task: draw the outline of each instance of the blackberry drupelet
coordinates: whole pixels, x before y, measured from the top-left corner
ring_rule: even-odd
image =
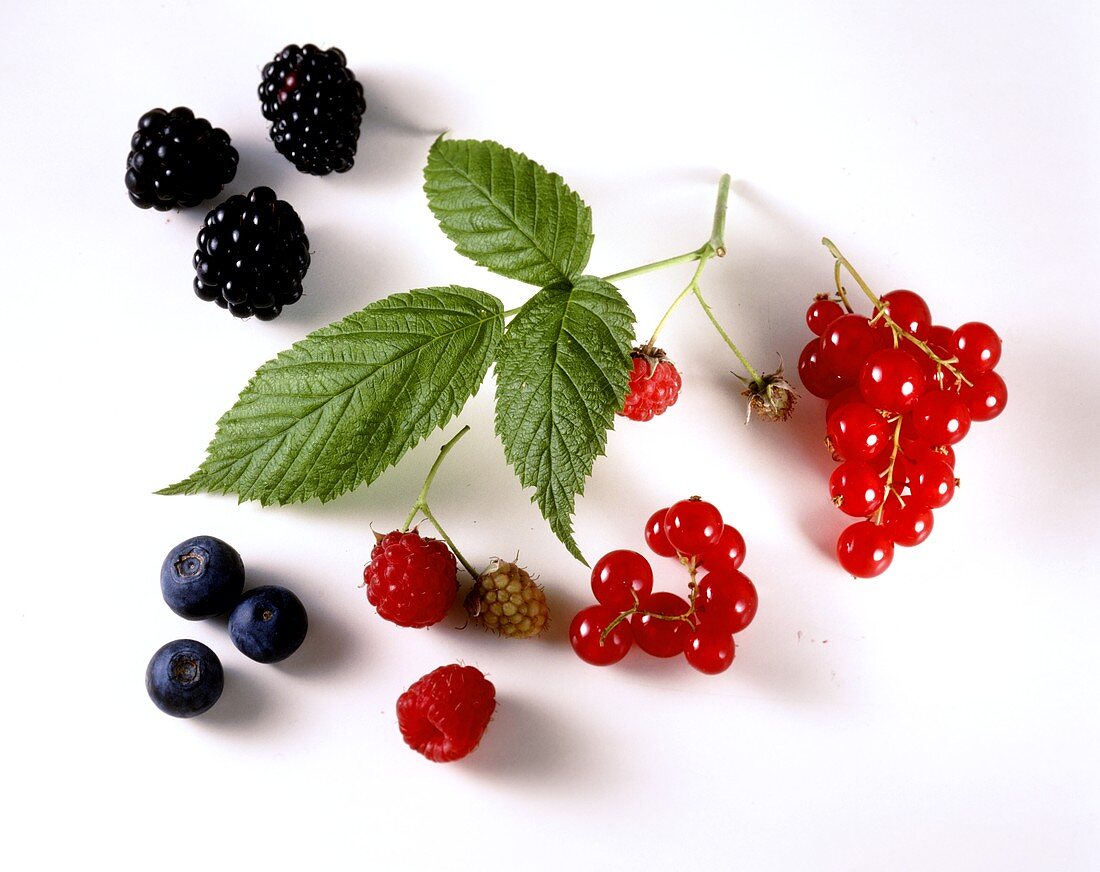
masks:
[[[164,211],[177,207],[191,207],[218,195],[224,186],[234,178],[239,158],[238,153],[231,145],[229,135],[220,128],[214,128],[206,119],[196,118],[191,109],[178,107],[168,112],[160,108],[149,111],[139,119],[138,128],[132,138],[125,179],[131,202],[140,208]]]
[[[346,172],[353,166],[362,116],[366,107],[362,87],[346,64],[346,56],[336,47],[323,51],[313,44],[287,46],[263,69],[263,78],[258,90],[264,117],[271,122],[270,136],[279,152],[294,164],[299,171],[315,175]]]
[[[194,263],[197,275],[194,281],[194,291],[201,299],[214,302],[240,319],[254,315],[261,320],[271,320],[279,315],[283,307],[297,301],[302,295],[302,280],[310,264],[309,243],[299,216],[289,204],[277,198],[275,192],[266,187],[256,187],[246,196],[234,195],[208,213],[198,235]]]

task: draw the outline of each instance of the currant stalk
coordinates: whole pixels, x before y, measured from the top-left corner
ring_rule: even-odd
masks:
[[[634,601],[634,606],[621,612],[603,631],[600,636],[601,645],[618,625],[636,615],[643,615],[655,620],[668,621],[684,621],[694,628],[693,617],[696,611],[697,585],[697,574],[696,557],[686,558],[681,558],[681,562],[688,570],[690,577],[689,586],[689,608],[685,613],[674,615],[668,615],[652,612],[641,608],[639,597],[635,591],[631,591]]]
[[[418,514],[423,514],[426,520],[430,522],[450,549],[472,578],[477,579],[480,575],[464,557],[453,542],[431,510],[428,502],[428,493],[436,475],[447,455],[456,443],[469,431],[470,427],[466,425],[458,433],[442,446],[436,459],[430,469],[422,487],[402,527],[402,532],[407,532]]]
[[[898,347],[900,338],[906,340],[915,345],[936,364],[938,373],[945,369],[956,379],[956,384],[972,386],[972,382],[953,365],[959,362],[957,357],[941,358],[926,343],[907,331],[890,317],[882,300],[872,292],[869,286],[851,263],[831,240],[826,237],[821,242],[835,258],[834,274],[839,297],[849,313],[853,311],[847,300],[841,281],[841,266],[850,274],[875,308],[875,315],[870,319],[871,323],[882,321],[892,330],[894,346]]]

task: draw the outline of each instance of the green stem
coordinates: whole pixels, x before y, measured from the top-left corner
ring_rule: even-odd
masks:
[[[470,575],[472,579],[478,579],[480,575],[464,557],[439,522],[432,513],[426,504],[421,507],[427,520],[431,523],[466,570]]]
[[[707,262],[713,254],[709,254],[705,257],[701,257],[697,267],[689,283],[673,301],[663,315],[643,348],[649,351],[655,349],[658,336],[673,313],[681,304],[698,286],[698,281]],[[710,247],[708,243],[704,248]]]
[[[405,521],[402,531],[407,531],[418,513],[422,512],[427,520],[432,524],[454,554],[474,579],[478,578],[479,574],[463,556],[457,548],[429,507],[427,499],[430,488],[446,456],[453,447],[471,428],[467,425],[462,428],[455,436],[442,446],[436,459],[430,469],[414,504]]]
[[[694,294],[714,327],[745,368],[747,373],[757,385],[763,386],[763,380],[759,373],[755,370],[724,329],[705,300],[699,287],[695,285]]]
[[[633,277],[679,264],[701,260],[707,260],[714,256],[723,257],[726,252],[724,240],[725,224],[729,192],[731,180],[729,174],[723,174],[720,180],[717,195],[711,235],[707,243],[692,251],[630,269],[603,277],[603,281],[612,282]]]
[[[511,317],[515,315],[520,311],[522,307],[517,307],[512,309],[506,310],[503,313],[503,317],[507,318]]]
[[[603,277],[603,281],[613,283],[619,280],[641,275],[668,267],[701,259],[708,246],[704,246],[696,250],[630,269]]]

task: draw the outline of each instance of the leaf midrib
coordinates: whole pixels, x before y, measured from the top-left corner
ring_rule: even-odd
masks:
[[[526,231],[518,222],[514,214],[510,214],[493,198],[492,194],[476,181],[466,172],[449,158],[440,148],[437,152],[441,157],[453,170],[464,178],[470,185],[481,193],[485,198],[498,212],[503,217],[510,220],[514,227],[531,243],[532,247],[542,255],[547,265],[553,269],[560,280],[570,280],[570,276],[564,273],[554,260],[553,253],[547,253],[539,243],[537,239]],[[493,157],[491,152],[489,156],[490,166],[490,179],[492,176],[492,165]],[[536,200],[537,207],[537,180],[535,180]],[[558,222],[560,226],[561,216],[559,210]]]

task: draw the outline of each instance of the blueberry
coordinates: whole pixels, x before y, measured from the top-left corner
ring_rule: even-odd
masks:
[[[198,620],[221,614],[229,610],[242,592],[244,584],[244,565],[238,552],[221,540],[210,536],[197,536],[180,543],[167,554],[161,568],[160,582],[162,594],[167,605],[177,614],[190,620]]]
[[[196,716],[210,709],[220,698],[224,685],[224,672],[219,658],[209,647],[195,640],[181,639],[165,644],[152,657],[146,671],[146,689],[154,704],[162,711],[172,716],[184,718]]]
[[[228,627],[232,641],[240,651],[253,660],[264,663],[276,662],[287,658],[297,650],[305,638],[308,627],[307,613],[299,598],[289,590],[278,586],[263,586],[247,592],[230,613]]]

